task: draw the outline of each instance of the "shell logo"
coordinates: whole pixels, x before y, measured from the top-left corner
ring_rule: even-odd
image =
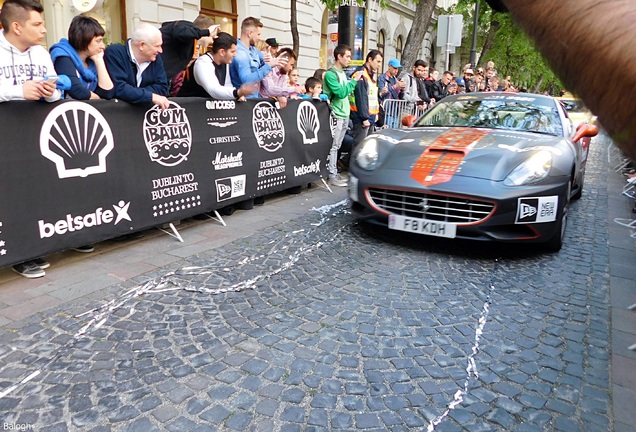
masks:
[[[92,106],[86,103],[78,101],[71,101],[60,104],[52,110],[44,120],[40,134],[40,146],[41,154],[55,164],[59,178],[79,177],[83,178],[93,174],[105,173],[107,169],[106,158],[114,147],[113,135],[108,123],[100,112]]]
[[[320,129],[320,124],[318,118],[318,114],[317,110],[313,104],[307,101],[302,101],[299,106],[297,113],[297,127],[303,137],[303,144],[312,144],[318,142],[318,133]]]
[[[338,33],[336,32],[332,33],[329,34],[331,42],[335,44],[336,43],[338,42]]]
[[[283,122],[276,108],[268,102],[263,101],[256,104],[253,109],[253,122],[252,120],[253,131],[259,147],[269,152],[275,152],[281,148],[285,139],[285,130]]]

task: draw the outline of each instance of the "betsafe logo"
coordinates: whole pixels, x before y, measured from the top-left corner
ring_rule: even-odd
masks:
[[[74,216],[69,213],[66,218],[50,223],[40,219],[38,223],[40,238],[49,238],[55,235],[63,235],[70,232],[79,231],[83,229],[112,223],[116,225],[122,220],[126,220],[131,221],[131,217],[128,214],[130,203],[121,200],[116,204],[112,204],[113,210],[107,209],[100,207],[94,211],[83,215]]]

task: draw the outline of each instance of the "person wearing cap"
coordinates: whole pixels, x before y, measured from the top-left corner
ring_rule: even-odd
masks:
[[[387,121],[383,106],[385,100],[395,100],[399,99],[400,92],[406,87],[405,83],[396,79],[402,66],[399,60],[395,58],[388,61],[387,71],[378,77],[379,98],[380,110],[376,124],[379,127],[386,125]]]
[[[401,91],[405,88],[405,84],[398,81],[397,77],[402,66],[399,60],[393,57],[388,63],[387,71],[379,76],[378,81],[378,87],[380,90],[379,96],[380,104],[387,99],[398,99]]]
[[[456,82],[458,87],[457,90],[457,94],[461,94],[466,93],[466,83],[465,79],[460,77],[461,78],[456,78]]]
[[[277,56],[280,45],[276,38],[267,38],[265,41],[268,47],[269,54],[273,57]]]
[[[473,80],[474,76],[474,72],[472,68],[467,68],[465,69],[464,69],[462,78],[464,83],[464,85],[466,92],[475,92],[474,85],[473,85],[471,90],[470,85]]]

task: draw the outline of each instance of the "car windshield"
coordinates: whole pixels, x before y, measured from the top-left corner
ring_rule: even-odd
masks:
[[[559,113],[553,100],[547,99],[513,95],[475,96],[466,95],[438,102],[428,113],[418,120],[415,126],[469,127],[501,129],[519,131],[535,132],[559,136],[562,136],[562,126]]]

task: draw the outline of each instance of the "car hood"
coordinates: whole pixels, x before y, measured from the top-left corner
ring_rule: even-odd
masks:
[[[547,150],[557,155],[561,153],[563,138],[544,134],[491,129],[458,127],[452,128],[435,127],[388,130],[376,136],[380,140],[386,140],[394,144],[387,158],[382,164],[382,169],[405,170],[411,172],[411,177],[425,185],[447,182],[454,176],[469,177],[501,181],[506,178],[511,171],[531,155],[541,150]]]

